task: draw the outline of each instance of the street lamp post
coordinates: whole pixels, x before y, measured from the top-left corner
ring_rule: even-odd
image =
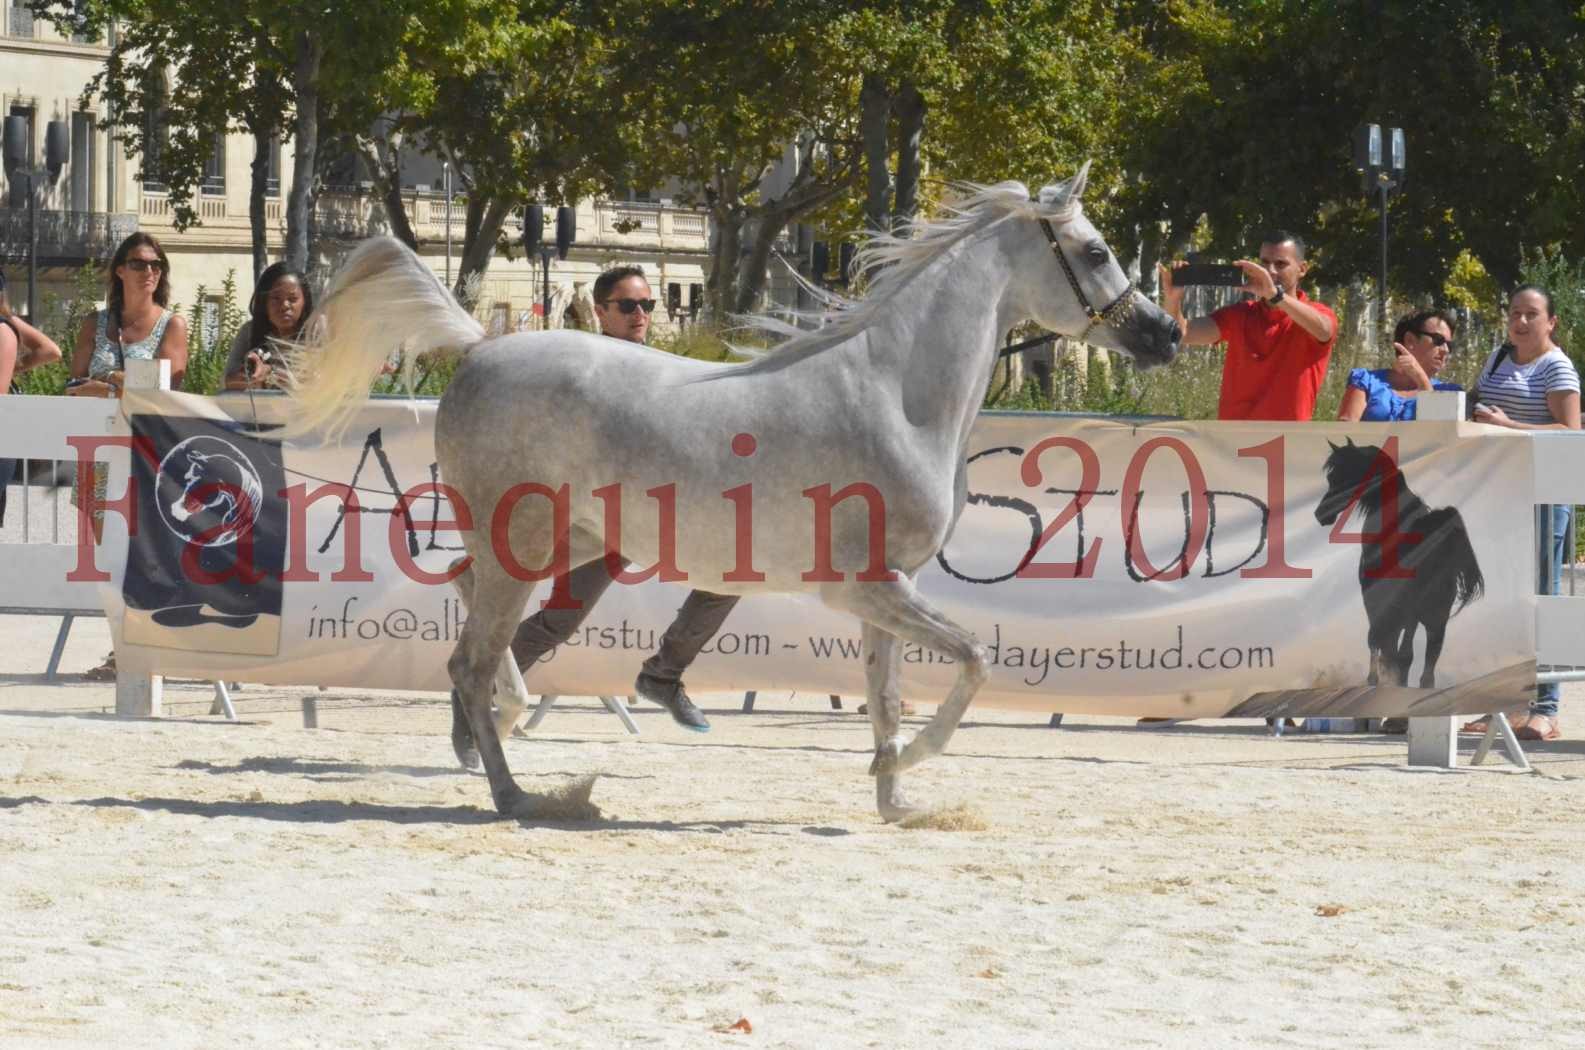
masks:
[[[1362,186],[1367,195],[1380,194],[1380,230],[1381,266],[1378,294],[1380,323],[1384,331],[1387,325],[1386,296],[1388,269],[1388,210],[1390,194],[1401,191],[1405,181],[1406,161],[1406,144],[1403,128],[1384,128],[1376,124],[1365,124],[1356,129],[1354,148],[1354,166],[1362,181]]]
[[[445,263],[445,282],[448,290],[451,286],[452,233],[451,228],[452,204],[452,189],[451,166],[449,161],[443,161],[443,180],[445,200],[445,217],[444,221],[446,246]]]
[[[525,206],[522,236],[526,256],[531,260],[537,253],[542,263],[542,329],[549,330],[551,321],[550,264],[552,257],[565,260],[576,236],[575,209],[569,206],[558,206],[556,213],[556,228],[554,245],[543,240],[544,207],[536,203]]]
[[[36,183],[41,174],[53,182],[69,160],[68,130],[64,121],[57,120],[49,122],[46,132],[46,165],[42,167],[31,166],[28,117],[9,116],[5,120],[3,140],[4,166],[10,180],[26,179],[29,215],[29,283],[27,305],[29,320],[37,324],[37,254],[38,248]]]

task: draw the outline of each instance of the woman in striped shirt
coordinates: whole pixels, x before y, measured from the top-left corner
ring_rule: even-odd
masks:
[[[1558,322],[1550,293],[1528,284],[1515,290],[1508,303],[1508,343],[1492,353],[1482,367],[1476,389],[1475,421],[1524,430],[1579,430],[1581,426],[1580,378],[1574,364],[1552,340]],[[1523,739],[1549,740],[1558,738],[1558,686],[1540,685],[1530,711],[1516,724],[1516,735]],[[1558,593],[1567,534],[1571,526],[1572,506],[1552,506],[1552,569],[1549,579],[1538,563],[1538,590],[1546,595]]]

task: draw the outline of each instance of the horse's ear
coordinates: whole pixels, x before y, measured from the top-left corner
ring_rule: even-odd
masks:
[[[1087,175],[1091,162],[1087,159],[1081,167],[1077,174],[1070,180],[1066,194],[1066,202],[1070,203],[1079,201],[1082,197],[1087,181]]]
[[[1353,447],[1356,445],[1353,441],[1351,435],[1347,439],[1347,443],[1348,447]]]
[[[1343,447],[1338,445],[1334,442],[1328,439],[1328,445],[1334,452],[1339,450]]]
[[[1070,205],[1080,200],[1086,185],[1090,161],[1087,160],[1076,174],[1066,181],[1044,187],[1036,197],[1041,203],[1061,207]]]

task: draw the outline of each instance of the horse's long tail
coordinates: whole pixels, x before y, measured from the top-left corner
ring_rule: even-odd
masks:
[[[1471,602],[1481,597],[1484,591],[1484,580],[1470,539],[1460,514],[1454,509],[1451,518],[1448,546],[1449,554],[1455,574],[1456,583],[1454,615]]]
[[[368,397],[370,386],[393,353],[406,349],[409,375],[416,356],[440,350],[464,352],[486,336],[480,324],[465,312],[427,266],[408,247],[391,237],[367,239],[350,253],[334,277],[313,314],[303,339],[286,347],[288,387],[296,406],[283,437],[323,428],[333,437],[343,431]]]

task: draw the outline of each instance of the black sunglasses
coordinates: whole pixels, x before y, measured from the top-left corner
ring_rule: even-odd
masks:
[[[1452,340],[1436,332],[1420,331],[1416,330],[1414,334],[1432,341],[1434,346],[1439,347],[1446,347],[1451,351],[1454,345]]]
[[[616,305],[621,314],[629,315],[641,307],[646,314],[652,314],[657,302],[654,298],[646,299],[621,298],[619,299],[608,299],[599,305]]]
[[[164,264],[157,260],[149,260],[141,258],[131,258],[126,261],[126,266],[135,272],[153,271],[159,273],[164,272]]]

